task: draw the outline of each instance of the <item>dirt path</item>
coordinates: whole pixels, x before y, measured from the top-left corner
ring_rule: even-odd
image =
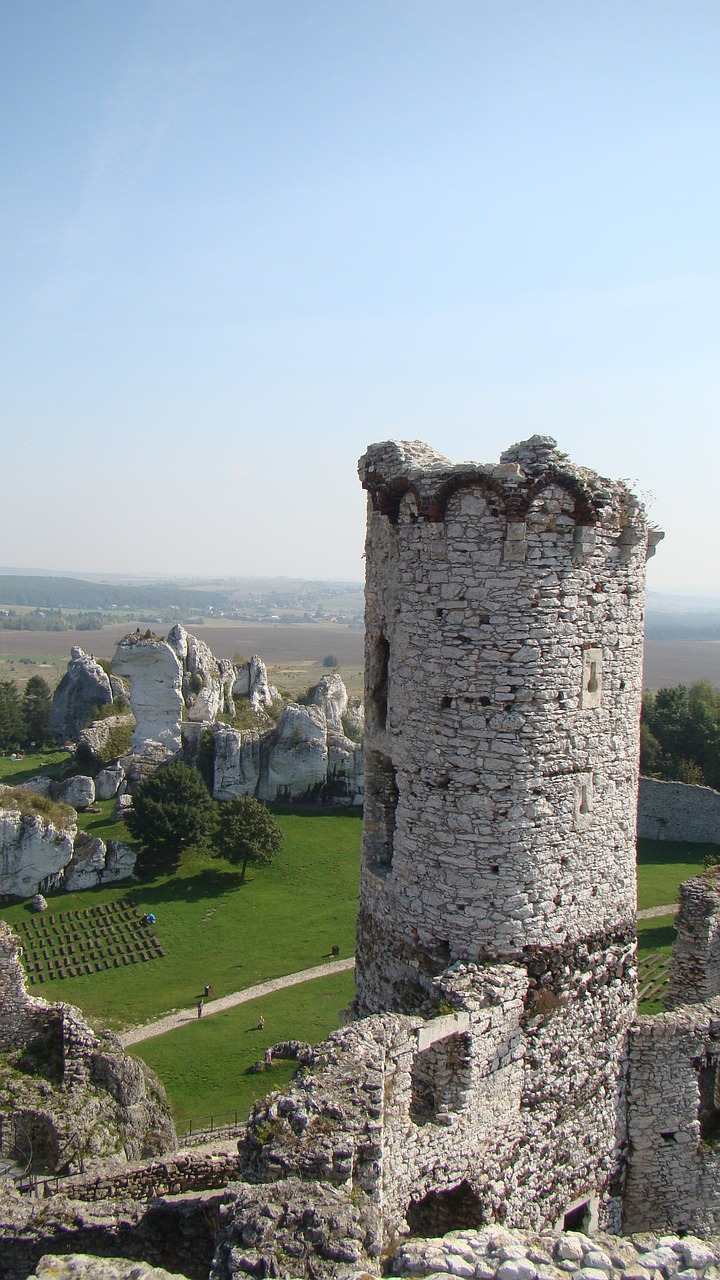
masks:
[[[657,918],[670,915],[676,916],[678,909],[678,904],[676,903],[671,905],[655,907],[642,910],[637,912],[637,919],[642,919]]]
[[[285,988],[354,968],[356,959],[352,958],[337,960],[262,983],[217,999],[211,999],[204,1002],[203,1017],[211,1015],[264,996]],[[197,1005],[190,1008],[178,1011],[159,1020],[131,1028],[120,1034],[119,1038],[124,1048],[155,1037],[197,1020]]]

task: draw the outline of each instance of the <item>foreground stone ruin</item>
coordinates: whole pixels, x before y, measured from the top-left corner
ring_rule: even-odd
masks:
[[[275,1056],[295,1056],[299,1069],[285,1094],[272,1094],[254,1107],[238,1147],[212,1160],[189,1152],[69,1185],[67,1201],[52,1201],[44,1222],[68,1248],[160,1263],[197,1280],[277,1277],[457,1276],[472,1280],[671,1280],[720,1279],[720,890],[711,878],[684,885],[666,1014],[637,1018],[635,849],[645,561],[659,539],[629,489],[568,462],[549,438],[535,437],[508,450],[497,465],[454,464],[418,442],[374,445],[360,462],[360,476],[369,496],[366,611],[365,802],[357,951],[357,1000],[344,1025],[319,1046],[276,1045]],[[2,1206],[8,1240],[8,1280],[22,1280],[41,1255],[38,1215],[16,1196]],[[217,1216],[203,1237],[197,1206],[202,1200]],[[329,689],[324,723],[337,722]],[[158,1213],[168,1223],[164,1247],[158,1239]],[[241,769],[255,768],[250,750]]]

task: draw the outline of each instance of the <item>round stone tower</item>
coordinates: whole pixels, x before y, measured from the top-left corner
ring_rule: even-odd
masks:
[[[357,952],[358,1011],[417,1011],[429,995],[432,978],[453,963],[519,962],[545,992],[545,1003],[606,983],[619,984],[628,1018],[634,1006],[635,858],[645,563],[660,535],[649,530],[642,506],[628,488],[568,462],[550,437],[535,437],[504,452],[499,465],[454,464],[419,442],[375,444],[361,459],[360,477],[369,495],[366,602],[366,792]]]

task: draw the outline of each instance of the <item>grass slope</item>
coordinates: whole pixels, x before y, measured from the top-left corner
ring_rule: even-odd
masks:
[[[354,978],[351,971],[319,979],[190,1023],[184,1027],[136,1046],[130,1051],[145,1061],[161,1077],[170,1098],[176,1123],[183,1130],[191,1119],[193,1124],[231,1112],[245,1115],[254,1101],[274,1089],[283,1089],[296,1069],[295,1062],[279,1062],[259,1075],[249,1071],[252,1064],[263,1060],[266,1047],[283,1040],[297,1039],[315,1044],[338,1026],[338,1012],[349,1005],[354,995]],[[265,1020],[265,1028],[260,1032],[256,1026],[261,1012]]]

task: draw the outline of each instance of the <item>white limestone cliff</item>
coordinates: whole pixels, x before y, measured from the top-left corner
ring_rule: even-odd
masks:
[[[136,724],[132,740],[133,753],[139,755],[175,754],[180,750],[183,701],[182,685],[183,667],[175,650],[167,642],[148,636],[128,635],[119,643],[112,665],[115,673],[128,677],[131,683],[129,698]]]
[[[82,728],[89,722],[93,708],[114,701],[110,678],[92,656],[87,654],[80,647],[73,647],[68,667],[54,694],[49,720],[50,730],[60,742],[75,739]]]

